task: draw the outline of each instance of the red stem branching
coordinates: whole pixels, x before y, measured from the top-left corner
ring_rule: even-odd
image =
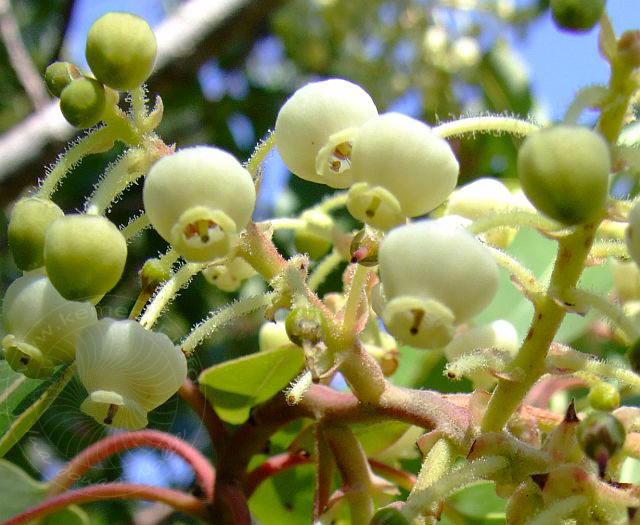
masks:
[[[133,448],[147,446],[169,451],[174,453],[181,457],[191,465],[208,501],[212,501],[215,478],[215,471],[208,460],[196,449],[184,441],[172,435],[152,430],[144,430],[140,431],[124,433],[108,437],[95,443],[83,451],[65,465],[50,482],[50,495],[57,495],[68,489],[88,471],[94,465],[116,453]]]
[[[156,487],[141,484],[125,483],[109,483],[89,486],[67,492],[49,499],[5,521],[2,525],[16,525],[30,522],[37,519],[41,519],[71,505],[111,499],[126,500],[140,500],[157,501],[169,505],[176,510],[203,520],[209,520],[210,518],[206,503],[190,494],[172,489]]]

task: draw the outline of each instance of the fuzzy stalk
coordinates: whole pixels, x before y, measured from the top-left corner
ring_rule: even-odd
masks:
[[[584,268],[584,265],[593,241],[596,224],[577,226],[573,233],[559,241],[558,251],[551,278],[549,289],[536,306],[532,323],[525,339],[512,364],[512,369],[520,369],[525,373],[520,381],[500,379],[490,401],[481,426],[483,432],[500,431],[523,400],[530,388],[546,371],[545,359],[551,344],[568,310],[558,304],[557,299],[563,297],[565,292],[574,288]]]

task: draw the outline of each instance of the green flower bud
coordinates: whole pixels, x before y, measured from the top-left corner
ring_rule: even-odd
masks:
[[[156,57],[157,45],[155,36],[151,28],[145,20],[133,14],[118,12],[112,12],[104,15],[94,22],[88,32],[85,52],[87,61],[96,78],[109,87],[120,91],[131,90],[143,84],[151,74]]]
[[[103,216],[67,215],[55,221],[48,230],[45,239],[44,256],[46,271],[53,284],[63,297],[72,300],[84,299],[93,300],[98,299],[113,288],[119,281],[124,269],[127,255],[126,241],[116,226]]]
[[[180,150],[174,154],[162,158],[154,164],[145,180],[143,195],[144,206],[152,226],[181,255],[191,262],[206,262],[228,255],[238,242],[239,234],[251,219],[256,197],[253,181],[249,173],[231,154],[216,148],[205,146],[198,146]]]
[[[597,23],[604,12],[605,4],[605,0],[551,0],[551,12],[554,21],[559,28],[577,32],[586,32],[593,28]]]
[[[306,343],[315,345],[324,339],[324,335],[326,331],[326,321],[320,312],[316,309],[310,306],[293,308],[287,316],[285,322],[285,328],[290,341],[299,346],[303,346]]]
[[[518,152],[518,173],[524,193],[531,202],[539,211],[553,219],[568,225],[573,225],[586,222],[595,218],[603,209],[608,196],[609,174],[611,163],[608,145],[598,133],[579,126],[559,125],[552,128],[540,130],[528,137]]]
[[[438,136],[424,123],[401,114],[389,113],[368,120],[357,132],[354,138],[351,156],[351,168],[354,181],[363,187],[352,187],[346,207],[354,217],[379,229],[386,229],[399,223],[401,219],[423,215],[443,203],[456,186],[459,168],[456,158],[447,142]],[[389,194],[375,192],[378,187]]]
[[[244,280],[256,274],[256,270],[241,257],[233,257],[230,261],[226,261],[222,264],[215,264],[208,267],[201,272],[209,283],[213,284],[223,291],[228,292],[234,292],[238,290]]]
[[[142,285],[142,290],[151,295],[155,291],[160,284],[168,280],[171,276],[169,269],[157,258],[151,258],[146,261],[139,273]]]
[[[455,325],[468,320],[482,311],[493,299],[498,287],[498,269],[493,257],[480,242],[462,228],[448,221],[442,219],[419,221],[394,229],[385,236],[380,245],[379,256],[379,272],[385,300],[373,303],[376,310],[382,317],[389,332],[402,342],[421,348],[432,348],[446,345],[452,337]]]
[[[369,525],[409,525],[409,521],[407,519],[398,509],[392,507],[388,507],[379,510],[375,513]]]
[[[617,388],[612,384],[604,382],[599,382],[590,389],[588,396],[589,405],[595,410],[604,411],[610,411],[614,410],[620,406],[620,394]]]
[[[20,199],[12,209],[8,229],[8,243],[16,265],[23,271],[33,270],[44,265],[44,249],[45,235],[50,225],[57,219],[63,216],[64,212],[52,201],[36,197]]]
[[[312,209],[304,212],[300,218],[306,221],[306,226],[302,228],[297,229],[294,234],[294,242],[296,250],[300,253],[307,253],[311,259],[317,260],[326,254],[332,246],[332,241],[333,219],[327,214],[321,211]]]
[[[300,88],[287,100],[278,113],[275,128],[275,134],[278,151],[290,171],[302,179],[328,185],[335,188],[345,188],[351,185],[352,181],[350,160],[351,150],[351,140],[356,129],[369,119],[377,115],[377,109],[371,98],[360,86],[341,79],[331,79],[325,81],[310,83]]]
[[[75,127],[82,128],[88,128],[97,124],[102,118],[106,105],[105,89],[101,83],[94,79],[86,77],[82,77],[74,80],[67,85],[62,91],[60,97],[60,108],[66,120]]]
[[[43,273],[31,272],[11,283],[4,297],[2,307],[2,320],[6,335],[2,341],[5,358],[13,369],[31,378],[38,378],[50,376],[57,365],[71,363],[75,358],[77,335],[82,328],[96,323],[97,317],[95,307],[87,302],[68,301],[62,297]]]
[[[74,80],[82,77],[82,73],[80,71],[73,63],[59,61],[53,63],[46,68],[44,78],[48,89],[51,95],[59,98],[64,88]]]
[[[445,215],[458,215],[473,220],[499,213],[504,213],[515,207],[515,200],[513,196],[503,183],[498,180],[490,178],[480,178],[455,190],[449,197],[445,211]],[[482,235],[488,243],[500,248],[505,248],[509,246],[517,233],[517,229],[512,227],[494,228]]]
[[[351,262],[360,264],[369,267],[374,266],[378,264],[378,257],[379,239],[370,231],[365,228],[363,228],[355,234],[350,245]]]
[[[622,423],[614,416],[608,412],[601,412],[597,411],[590,414],[580,422],[577,428],[577,433],[578,441],[587,456],[594,460],[598,463],[601,478],[603,477],[606,466],[610,458],[623,446],[626,436],[626,432]]]
[[[81,410],[101,423],[131,430],[143,428],[147,423],[147,413],[160,405],[175,394],[187,375],[187,363],[184,355],[165,334],[145,330],[139,323],[130,320],[118,321],[111,319],[103,319],[96,324],[81,331],[78,338],[76,362],[78,376],[89,394],[81,406]]]

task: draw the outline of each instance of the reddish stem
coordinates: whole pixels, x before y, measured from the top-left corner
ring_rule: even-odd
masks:
[[[0,525],[15,525],[43,518],[59,510],[74,504],[79,504],[108,499],[131,500],[146,500],[163,502],[177,510],[203,520],[210,519],[205,502],[189,494],[176,490],[149,486],[141,484],[125,483],[110,483],[90,486],[67,492],[49,499],[34,507],[13,517]]]
[[[230,514],[228,516],[230,521],[221,519],[219,523],[230,523],[234,525],[252,525],[252,520],[245,495],[239,487],[229,484],[218,484],[216,503],[222,503],[224,510]]]
[[[266,479],[283,471],[301,464],[308,464],[313,461],[308,454],[302,453],[296,453],[286,452],[271,457],[247,474],[244,485],[244,491],[247,498],[251,497],[256,488]]]
[[[330,447],[324,435],[322,424],[315,424],[315,446],[317,466],[316,471],[313,508],[313,519],[317,520],[326,509],[329,501],[335,463],[331,451]]]
[[[382,477],[400,486],[410,492],[413,488],[417,480],[416,476],[414,474],[398,469],[386,464],[370,458],[369,457],[368,461],[373,471]]]
[[[206,398],[199,389],[195,383],[186,377],[178,391],[178,395],[191,407],[201,420],[208,432],[212,444],[215,451],[218,456],[224,453],[226,443],[228,443],[229,433],[221,420],[211,406]]]
[[[108,437],[97,442],[83,451],[64,466],[50,482],[51,487],[50,494],[55,495],[62,493],[74,484],[85,473],[93,466],[110,456],[121,451],[137,447],[148,446],[170,451],[181,457],[191,465],[208,501],[213,501],[213,489],[215,481],[215,471],[207,459],[196,449],[184,441],[172,435],[152,430],[143,430],[141,431],[124,433]]]

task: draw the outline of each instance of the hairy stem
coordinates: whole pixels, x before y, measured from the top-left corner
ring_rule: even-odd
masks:
[[[573,233],[559,241],[558,253],[551,278],[549,289],[536,306],[533,321],[524,342],[512,364],[513,369],[520,369],[525,373],[521,381],[514,381],[500,379],[490,401],[482,423],[482,432],[500,431],[521,402],[531,387],[546,370],[545,359],[551,344],[567,312],[557,301],[566,291],[574,288],[584,268],[584,264],[592,244],[596,224],[577,226]]]
[[[185,355],[189,356],[200,343],[206,338],[211,336],[214,332],[233,320],[257,310],[266,307],[272,299],[273,293],[268,293],[260,295],[248,297],[229,304],[212,313],[209,317],[198,325],[184,338],[180,344],[180,348]]]
[[[433,128],[434,132],[443,138],[472,133],[500,133],[504,132],[519,136],[525,136],[537,131],[541,127],[531,122],[515,118],[503,116],[480,116],[474,117],[464,118],[441,124]]]
[[[155,295],[153,299],[148,305],[140,320],[140,324],[147,329],[151,329],[163,311],[183,287],[186,287],[193,277],[207,265],[200,263],[186,263],[169,279]]]

